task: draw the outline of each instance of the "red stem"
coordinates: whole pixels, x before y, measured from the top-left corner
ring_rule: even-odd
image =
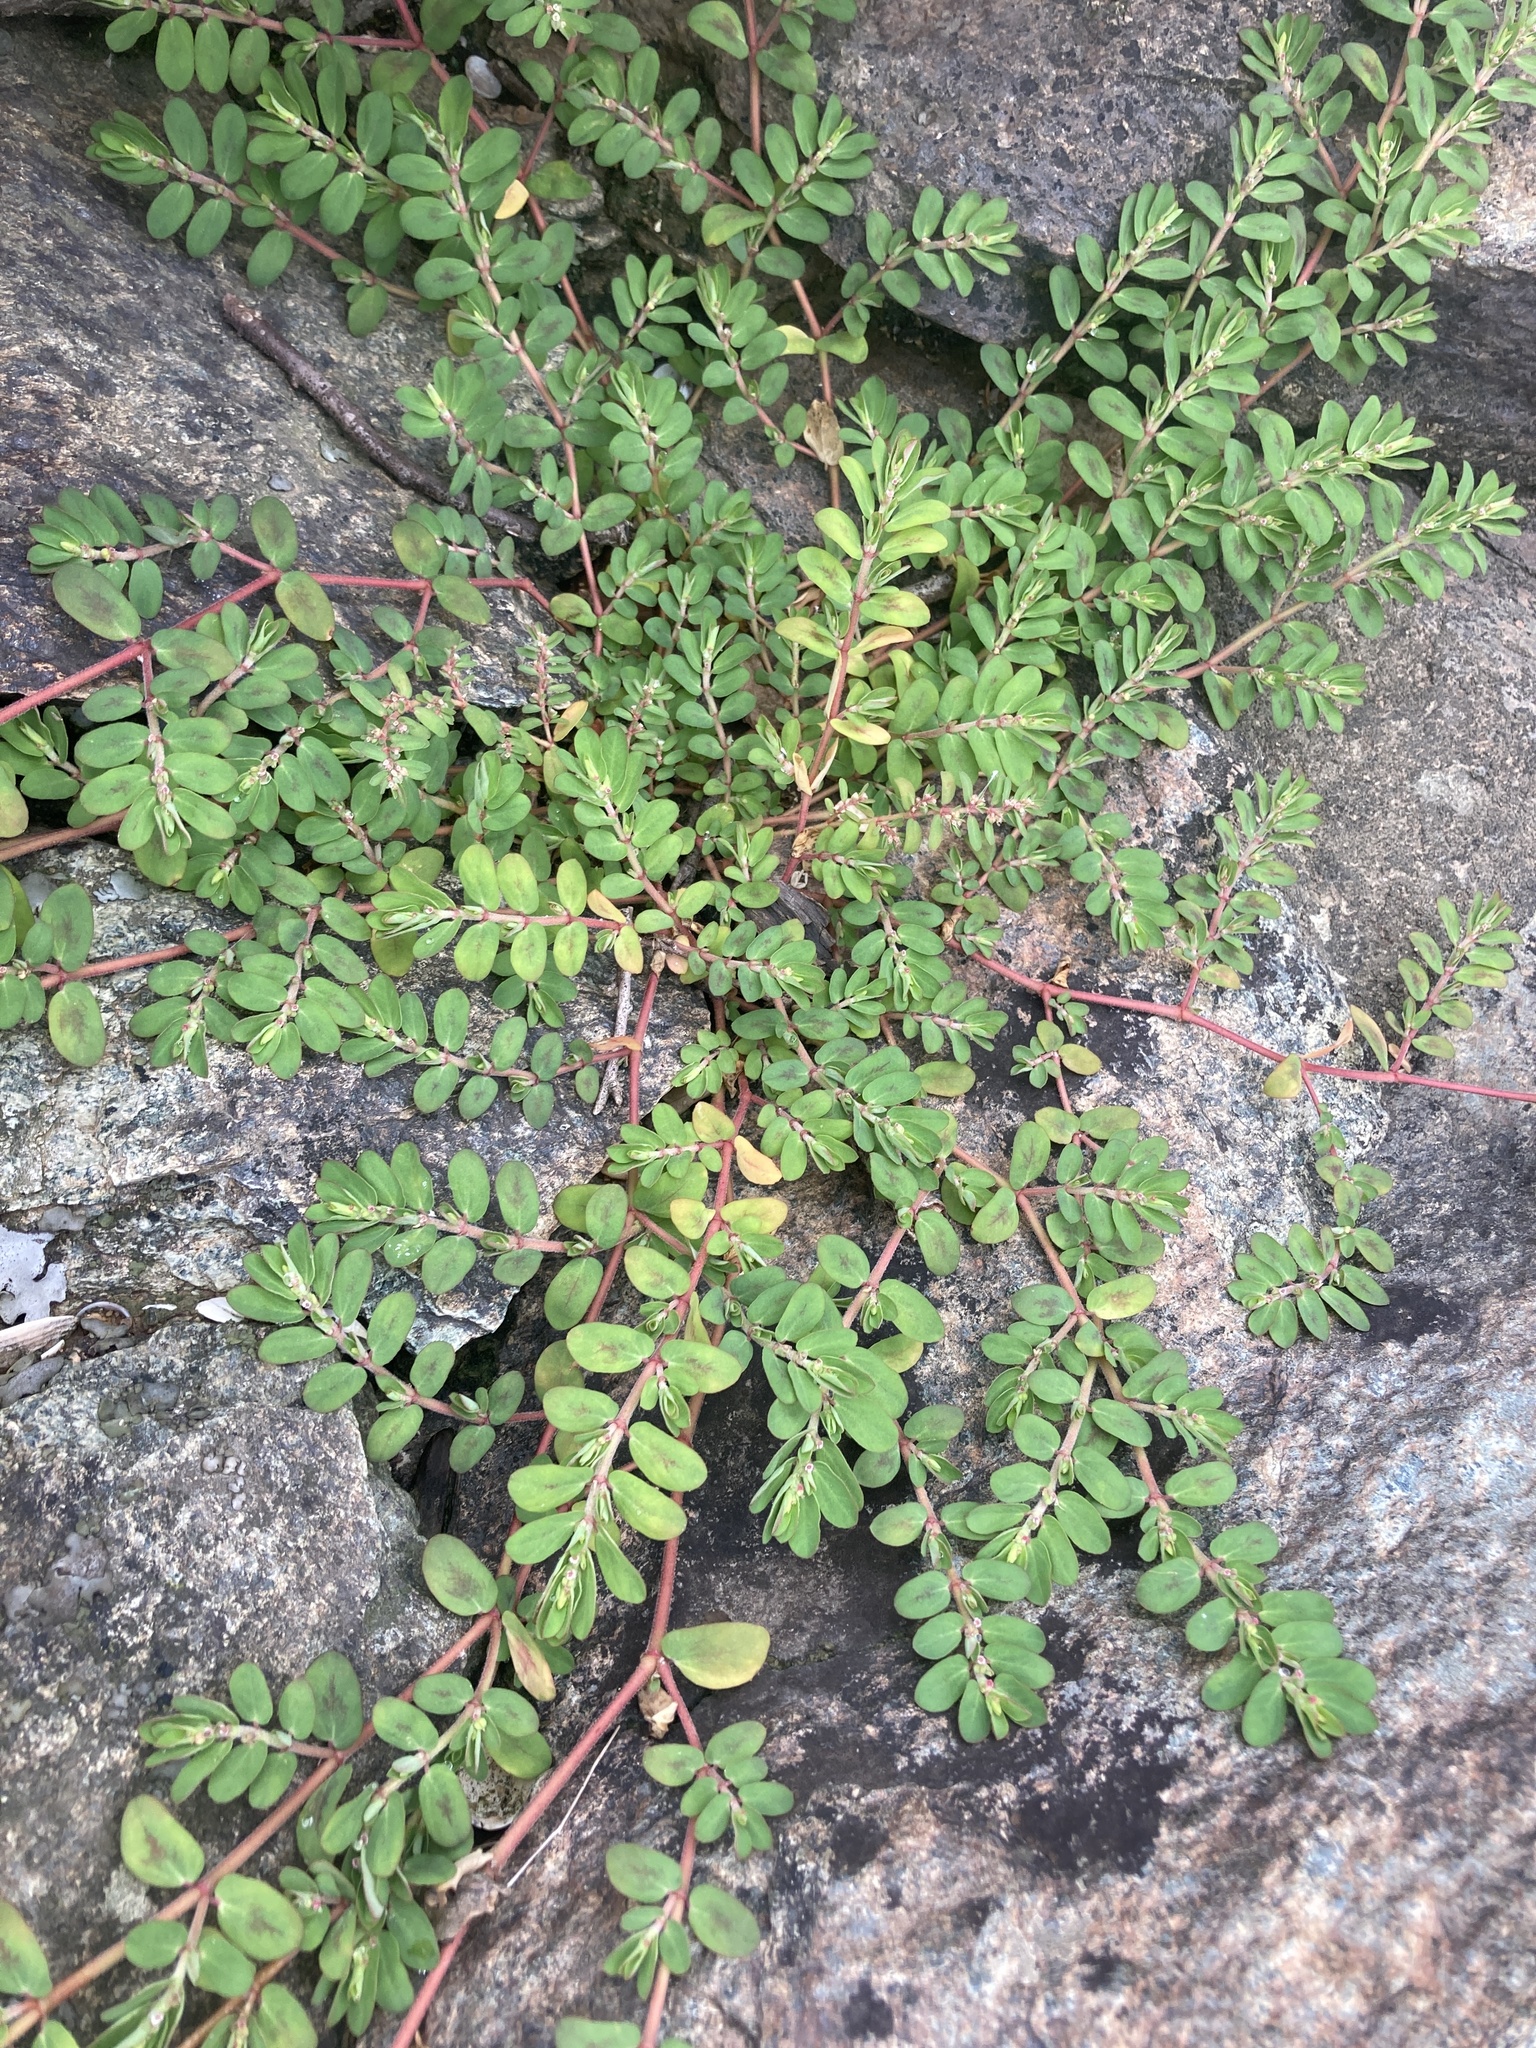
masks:
[[[0,841],[0,861],[5,861],[59,845],[72,843],[88,837],[116,831],[127,811],[123,811],[79,826],[66,827],[26,834],[13,840]]]
[[[981,954],[965,956],[1041,997],[1083,1002],[1195,1025],[1276,1065],[1290,1055],[1184,1007],[1069,987],[1037,979]],[[1413,1073],[1349,1069],[1301,1056],[1303,1074],[1375,1084],[1401,1084],[1517,1102],[1536,1103],[1536,1091],[1507,1090]]]
[[[100,962],[90,963],[76,970],[66,970],[54,967],[40,970],[37,978],[45,989],[52,990],[67,982],[102,978],[186,956],[191,950],[181,943]],[[220,935],[227,944],[253,936],[254,926],[248,923]]]
[[[648,1023],[658,987],[660,970],[653,968],[648,979],[633,1034],[634,1043],[629,1055],[629,1122],[637,1124],[640,1118],[640,1100],[641,1066]]]
[[[29,710],[57,698],[151,651],[149,639],[144,637],[127,644],[116,653],[43,689],[29,693],[0,709],[0,725],[21,716]],[[263,575],[226,596],[214,600],[193,614],[176,622],[175,630],[184,630],[227,603],[236,603],[276,583],[280,572],[272,568]]]
[[[523,1809],[517,1821],[503,1834],[494,1850],[488,1868],[499,1871],[565,1787],[588,1756],[652,1676],[659,1660],[647,1651],[628,1680],[561,1763],[546,1778],[540,1790]],[[442,1949],[438,1962],[424,1981],[391,2041],[391,2048],[412,2048],[427,2012],[469,1929],[461,1928]]]

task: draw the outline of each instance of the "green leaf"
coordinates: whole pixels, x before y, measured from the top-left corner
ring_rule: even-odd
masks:
[[[667,1495],[630,1473],[616,1471],[610,1475],[610,1489],[618,1513],[640,1534],[656,1541],[668,1541],[682,1534],[687,1522],[686,1512]]]
[[[1236,1476],[1232,1467],[1224,1462],[1211,1462],[1181,1470],[1165,1482],[1165,1490],[1171,1498],[1183,1505],[1202,1507],[1220,1505],[1230,1498],[1236,1487]]]
[[[1248,1697],[1241,1724],[1243,1739],[1253,1746],[1268,1746],[1279,1740],[1284,1731],[1286,1719],[1286,1702],[1279,1678],[1275,1672],[1267,1672],[1258,1682]]]
[[[609,1375],[618,1375],[637,1369],[651,1354],[652,1340],[643,1333],[618,1325],[592,1323],[570,1328],[566,1338],[566,1345],[574,1362],[584,1370]]]
[[[555,2032],[555,2048],[639,2048],[642,2030],[635,2023],[594,2021],[576,2016],[567,2016],[558,2022]]]
[[[594,189],[592,183],[568,159],[557,159],[539,167],[528,181],[527,190],[537,199],[571,202],[589,199]]]
[[[690,1745],[679,1744],[656,1744],[645,1748],[642,1760],[646,1773],[659,1783],[675,1786],[690,1784],[705,1760],[702,1752]]]
[[[465,577],[444,575],[434,579],[433,594],[439,606],[451,616],[466,624],[484,626],[491,621],[491,609],[485,594]]]
[[[172,1920],[148,1920],[129,1930],[124,1943],[128,1959],[137,1969],[158,1970],[168,1968],[186,1943],[187,1930],[183,1922]]]
[[[12,1905],[0,1898],[0,1993],[9,1996],[42,1998],[52,1989],[52,1983],[44,1953],[24,1920]],[[178,1928],[176,1946],[180,1947],[180,1932]]]
[[[446,1235],[439,1238],[423,1258],[420,1269],[422,1284],[434,1296],[450,1292],[463,1281],[475,1265],[477,1253],[475,1242],[467,1237]]]
[[[1114,499],[1114,480],[1106,458],[1094,444],[1082,441],[1072,441],[1068,448],[1068,460],[1078,475],[1096,495],[1106,499]]]
[[[1014,1190],[1004,1187],[997,1190],[976,1215],[971,1224],[971,1234],[979,1243],[994,1244],[1004,1242],[1016,1235],[1020,1226],[1019,1210]]]
[[[657,1903],[682,1886],[681,1865],[671,1856],[635,1843],[621,1842],[610,1845],[605,1856],[605,1865],[609,1881],[625,1896],[643,1903]]]
[[[1391,88],[1386,69],[1379,55],[1369,44],[1349,41],[1342,46],[1341,53],[1347,66],[1379,103],[1387,100]]]
[[[560,1332],[571,1331],[579,1322],[594,1298],[602,1278],[602,1263],[595,1258],[581,1257],[567,1262],[547,1289],[544,1302],[544,1315],[551,1326]]]
[[[467,1617],[490,1611],[496,1605],[497,1591],[495,1578],[482,1561],[458,1538],[439,1534],[428,1541],[422,1556],[423,1577],[434,1598],[450,1613]]]
[[[407,518],[399,521],[392,528],[391,537],[398,559],[409,574],[416,576],[435,577],[440,569],[444,558],[444,544],[418,520]]]
[[[242,1952],[257,1962],[276,1961],[298,1949],[303,1942],[304,1922],[298,1910],[283,1893],[260,1881],[233,1874],[222,1878],[215,1888],[220,1930]]]
[[[402,1289],[383,1297],[372,1312],[365,1333],[368,1351],[376,1364],[386,1364],[395,1357],[408,1336],[416,1315],[416,1300],[409,1291]]]
[[[1141,1605],[1154,1613],[1173,1613],[1198,1595],[1201,1584],[1200,1570],[1193,1560],[1185,1557],[1172,1557],[1155,1566],[1140,1577],[1136,1589],[1136,1597]]]
[[[876,1515],[870,1524],[870,1534],[879,1542],[893,1546],[903,1546],[917,1540],[925,1526],[926,1512],[919,1501],[910,1501],[895,1504]]]
[[[372,1717],[375,1732],[385,1744],[402,1751],[429,1750],[437,1739],[437,1730],[434,1724],[419,1707],[392,1696],[384,1696],[376,1702]]]
[[[422,1817],[434,1841],[445,1847],[453,1847],[466,1840],[471,1831],[471,1821],[467,1802],[456,1773],[449,1765],[439,1763],[433,1765],[423,1774],[418,1794]]]
[[[257,2010],[261,2048],[316,2048],[318,2037],[307,2013],[292,1992],[279,1982],[271,1982],[263,1989]],[[391,1929],[396,1925],[394,1911],[389,1918]],[[256,2039],[257,2027],[251,2029],[251,2040]]]
[[[648,1479],[668,1492],[688,1491],[701,1485],[707,1476],[707,1465],[697,1452],[654,1425],[643,1421],[630,1424],[628,1442],[636,1464]]]
[[[195,1882],[205,1867],[202,1847],[160,1801],[146,1794],[128,1801],[120,1825],[120,1855],[129,1872],[147,1886],[179,1890]]]
[[[752,1954],[762,1937],[755,1916],[735,1896],[714,1885],[695,1883],[690,1892],[688,1908],[689,1926],[702,1945],[718,1955],[735,1958]]]
[[[686,1291],[688,1284],[688,1269],[645,1243],[636,1243],[627,1248],[623,1259],[626,1275],[639,1292],[653,1299],[672,1299]]]
[[[723,1622],[671,1630],[662,1638],[661,1651],[691,1681],[712,1690],[725,1689],[747,1683],[759,1671],[767,1655],[770,1643],[769,1631],[755,1624]]]
[[[81,982],[67,982],[56,990],[49,1000],[47,1014],[49,1036],[56,1050],[69,1064],[83,1068],[94,1066],[104,1058],[106,1047],[105,1029],[98,999],[93,990]]]
[[[300,633],[311,639],[328,641],[334,636],[336,620],[331,601],[322,586],[305,571],[290,570],[279,579],[273,594],[280,609]]]
[[[296,526],[288,507],[277,496],[267,496],[255,502],[251,508],[250,523],[258,547],[263,556],[272,566],[285,571],[291,569],[298,556],[298,539]]]
[[[881,1283],[878,1295],[879,1310],[905,1335],[916,1338],[924,1344],[940,1341],[944,1334],[943,1322],[934,1306],[917,1290],[902,1281],[887,1279]]]
[[[1104,1320],[1123,1320],[1141,1313],[1152,1304],[1156,1295],[1156,1283],[1150,1275],[1136,1272],[1095,1286],[1087,1296],[1084,1304],[1089,1314]]]
[[[347,1658],[339,1652],[326,1652],[312,1662],[303,1678],[314,1700],[314,1717],[311,1731],[318,1740],[344,1748],[356,1741],[364,1725],[361,1691],[355,1671]]]
[[[723,0],[701,0],[701,4],[692,7],[688,15],[688,24],[701,38],[739,61],[745,61],[749,55],[746,39],[737,12]]]
[[[267,1725],[271,1720],[273,1704],[269,1686],[259,1666],[251,1662],[243,1662],[232,1671],[229,1682],[229,1697],[242,1721],[261,1726]]]
[[[139,638],[142,628],[139,614],[125,594],[117,589],[100,570],[82,560],[68,561],[53,574],[51,586],[54,598],[69,616],[99,637],[122,643]]]

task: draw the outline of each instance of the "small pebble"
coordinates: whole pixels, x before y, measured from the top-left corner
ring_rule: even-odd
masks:
[[[470,56],[465,65],[465,75],[469,80],[473,92],[477,97],[488,100],[496,100],[501,96],[503,88],[499,79],[486,60],[477,54]]]
[[[294,487],[290,479],[280,474],[274,474],[269,479],[269,486],[273,491],[284,492],[291,491]]]
[[[149,892],[142,880],[133,872],[120,870],[111,875],[103,889],[97,892],[97,901],[127,900],[132,901],[145,899]]]

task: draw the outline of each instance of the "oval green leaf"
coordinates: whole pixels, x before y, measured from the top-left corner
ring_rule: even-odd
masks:
[[[584,1370],[607,1375],[617,1375],[637,1369],[651,1353],[652,1341],[642,1333],[623,1326],[595,1323],[571,1328],[566,1338],[567,1347],[573,1360]]]
[[[670,1492],[688,1491],[702,1484],[707,1475],[706,1463],[697,1452],[662,1429],[643,1421],[630,1425],[628,1440],[635,1462],[643,1474],[656,1485]]]
[[[770,1644],[769,1631],[756,1624],[727,1622],[670,1630],[662,1639],[661,1652],[691,1681],[713,1691],[743,1685],[756,1675],[765,1661]]]
[[[49,1000],[47,1015],[49,1034],[56,1051],[70,1064],[83,1068],[93,1067],[104,1058],[106,1047],[105,1029],[98,1000],[93,990],[80,982],[68,982],[57,989]]]
[[[66,562],[52,577],[52,593],[63,611],[100,638],[121,642],[137,639],[142,629],[139,614],[125,594],[117,589],[101,571],[81,560]]]
[[[120,1855],[129,1872],[147,1886],[178,1890],[196,1881],[205,1867],[202,1847],[160,1801],[146,1794],[129,1801],[120,1823]]]
[[[1135,1272],[1096,1286],[1088,1295],[1085,1304],[1089,1314],[1104,1320],[1122,1320],[1139,1314],[1151,1305],[1156,1295],[1156,1283],[1149,1275]]]
[[[606,1852],[605,1865],[610,1882],[626,1897],[645,1903],[659,1902],[682,1884],[681,1864],[668,1855],[636,1843],[620,1842],[611,1845]]]
[[[291,569],[298,556],[298,538],[295,523],[287,506],[277,496],[265,496],[251,506],[250,523],[259,551],[271,565],[283,571]]]
[[[51,1990],[51,1978],[43,1951],[19,1912],[5,1900],[0,1899],[0,1995],[41,1998]]]
[[[299,632],[312,639],[329,641],[335,632],[335,615],[330,599],[321,585],[307,571],[291,570],[279,579],[274,594],[278,606]]]
[[[256,1962],[277,1961],[298,1949],[303,1939],[304,1923],[299,1911],[280,1891],[260,1881],[233,1874],[221,1879],[215,1889],[220,1930],[238,1948]]]
[[[425,1581],[434,1598],[450,1613],[467,1617],[490,1611],[496,1604],[496,1581],[484,1563],[459,1539],[440,1534],[427,1542],[422,1557],[422,1570]]]
[[[1136,1588],[1137,1601],[1152,1613],[1172,1613],[1188,1604],[1200,1590],[1200,1570],[1191,1558],[1172,1557],[1155,1566],[1141,1576]]]
[[[714,1885],[698,1884],[691,1889],[688,1907],[689,1925],[701,1944],[718,1955],[737,1959],[751,1954],[760,1941],[760,1929],[754,1916],[735,1896]]]

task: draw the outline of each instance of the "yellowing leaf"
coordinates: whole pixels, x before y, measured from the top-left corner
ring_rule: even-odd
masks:
[[[1300,1095],[1303,1085],[1300,1058],[1298,1054],[1291,1054],[1275,1064],[1263,1085],[1263,1093],[1271,1099],[1290,1100]]]
[[[731,1118],[708,1101],[700,1101],[693,1109],[691,1119],[693,1129],[700,1138],[711,1143],[724,1143],[735,1137],[735,1127]]]
[[[789,356],[807,356],[815,353],[815,345],[810,335],[797,326],[789,324],[781,324],[778,331],[785,341],[784,355]]]
[[[669,1212],[672,1222],[679,1232],[690,1241],[695,1242],[703,1236],[710,1225],[712,1212],[705,1203],[685,1198],[678,1198],[670,1201]]]
[[[546,1701],[554,1700],[556,1689],[553,1675],[542,1649],[512,1613],[508,1612],[502,1617],[502,1626],[515,1676],[522,1687],[533,1698]]]
[[[910,643],[913,635],[909,629],[893,625],[884,625],[878,627],[859,641],[853,651],[856,656],[866,658],[871,654],[891,647],[904,646]]]
[[[732,1201],[726,1204],[720,1213],[723,1221],[734,1229],[760,1234],[773,1234],[787,1219],[788,1205],[776,1197],[750,1197]]]
[[[818,623],[805,615],[793,614],[778,621],[774,629],[780,636],[792,644],[802,646],[815,653],[833,657],[838,653],[838,642]]]
[[[804,435],[805,443],[820,461],[829,466],[839,463],[845,451],[842,434],[832,407],[823,399],[816,399],[808,409]]]
[[[735,1161],[745,1179],[757,1186],[776,1185],[783,1177],[781,1167],[742,1136],[738,1135],[735,1141]]]
[[[746,1683],[762,1668],[770,1645],[769,1631],[755,1624],[724,1622],[671,1630],[662,1638],[661,1651],[689,1680],[708,1689],[726,1689]]]
[[[620,969],[634,975],[644,970],[644,951],[640,938],[633,928],[626,924],[615,937],[614,956]]]
[[[1380,1027],[1370,1015],[1362,1009],[1351,1004],[1349,1014],[1356,1028],[1370,1046],[1380,1065],[1385,1071],[1390,1065],[1390,1055],[1386,1039]]]
[[[514,179],[507,188],[500,203],[495,211],[494,218],[498,221],[514,218],[526,206],[529,196],[528,189],[520,179]]]
[[[856,743],[871,746],[883,746],[889,742],[890,734],[886,728],[852,715],[844,715],[831,720],[833,729]]]

